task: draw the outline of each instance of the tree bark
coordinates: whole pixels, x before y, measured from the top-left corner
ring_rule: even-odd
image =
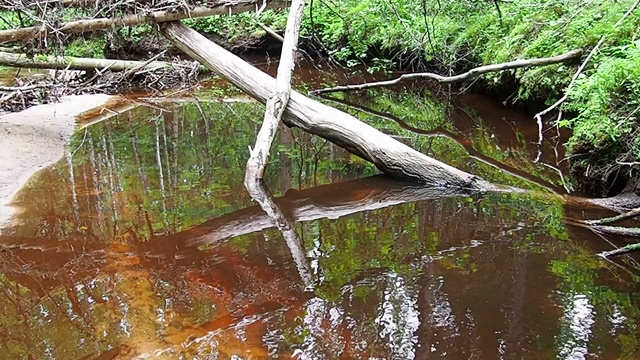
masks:
[[[159,23],[179,20],[189,18],[194,18],[220,14],[228,14],[232,11],[239,12],[256,10],[254,9],[263,2],[258,0],[216,0],[213,4],[206,7],[197,7],[187,12],[182,11],[176,12],[156,11],[149,14],[134,14],[123,16],[119,18],[103,18],[72,21],[63,24],[58,29],[52,29],[45,24],[31,27],[0,31],[0,43],[4,43],[48,36],[49,33],[54,34],[58,33],[65,34],[103,30],[127,26],[133,26],[151,22]],[[283,4],[272,0],[268,5],[273,8],[278,7]]]
[[[160,61],[145,62],[141,61],[84,58],[68,57],[48,57],[44,58],[38,57],[30,58],[25,54],[19,54],[0,52],[0,65],[6,66],[17,67],[45,69],[72,70],[103,70],[107,69],[111,71],[118,72],[132,70],[149,70],[161,68],[182,67],[185,65]]]
[[[291,89],[291,79],[295,64],[296,53],[299,34],[299,29],[303,14],[304,4],[304,0],[293,0],[291,5],[286,27],[283,45],[277,73],[275,93],[267,99],[263,123],[257,136],[254,148],[247,163],[244,182],[251,195],[253,196],[252,190],[263,177],[272,144],[279,124],[289,101]]]
[[[296,126],[308,132],[322,137],[373,163],[384,173],[390,176],[419,182],[435,186],[480,189],[492,188],[490,184],[477,177],[462,171],[431,158],[386,135],[346,113],[306,97],[293,90],[283,119],[288,126]],[[255,68],[193,30],[177,22],[172,22],[161,25],[161,32],[180,49],[229,81],[264,104],[276,87],[275,79]]]
[[[433,73],[413,73],[401,75],[400,77],[390,80],[360,84],[339,86],[314,90],[309,93],[316,95],[324,93],[357,90],[395,85],[403,81],[413,79],[429,79],[434,80],[440,83],[453,83],[472,79],[484,74],[494,72],[527,67],[545,66],[563,62],[580,57],[582,54],[582,49],[576,49],[561,55],[546,58],[526,59],[521,59],[504,63],[481,66],[470,70],[464,73],[453,76],[444,76]]]

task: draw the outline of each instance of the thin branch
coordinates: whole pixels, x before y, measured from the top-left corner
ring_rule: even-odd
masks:
[[[245,185],[251,194],[256,187],[256,183],[260,181],[263,177],[269,155],[269,151],[277,130],[279,124],[289,101],[291,90],[291,83],[292,73],[295,66],[296,51],[298,42],[300,26],[303,14],[304,6],[304,0],[293,0],[291,6],[287,22],[279,66],[278,67],[275,92],[267,99],[263,124],[257,136],[255,146],[246,165]]]
[[[575,82],[581,73],[582,73],[593,56],[604,42],[606,39],[606,35],[601,37],[597,44],[593,47],[578,69],[574,74],[570,82],[565,91],[565,93],[560,99],[550,106],[542,111],[533,116],[540,124],[542,124],[542,117],[555,109],[562,104],[568,99],[568,95]],[[640,0],[637,0],[620,19],[614,24],[614,28],[618,27],[640,4]],[[559,115],[559,120],[561,117]]]
[[[422,78],[434,80],[440,83],[452,83],[472,79],[487,73],[495,72],[526,67],[544,66],[563,62],[580,57],[582,54],[582,49],[576,49],[561,55],[552,57],[531,59],[521,59],[504,63],[487,65],[478,67],[461,74],[453,76],[444,76],[433,73],[415,73],[405,74],[397,78],[390,80],[368,83],[353,85],[346,85],[314,90],[309,93],[315,95],[332,92],[357,90],[395,85],[403,81],[414,79],[422,79]]]

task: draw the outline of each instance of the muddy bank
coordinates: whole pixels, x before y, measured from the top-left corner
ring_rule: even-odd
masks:
[[[10,219],[15,209],[10,206],[13,197],[29,178],[46,166],[60,159],[64,153],[64,147],[73,133],[76,119],[80,115],[85,112],[103,106],[116,97],[100,94],[68,97],[62,98],[61,102],[32,107],[17,113],[6,114],[0,117],[0,143],[3,149],[0,153],[0,226],[6,224]]]

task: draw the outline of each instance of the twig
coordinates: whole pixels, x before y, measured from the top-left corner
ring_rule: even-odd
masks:
[[[394,85],[406,80],[424,78],[434,80],[440,83],[452,83],[472,79],[484,74],[494,72],[526,67],[544,66],[559,63],[579,57],[582,53],[582,49],[575,49],[564,54],[552,57],[531,59],[521,59],[504,63],[487,65],[478,67],[461,74],[453,76],[444,76],[433,73],[415,73],[405,74],[397,78],[390,80],[368,83],[353,85],[346,85],[314,90],[309,93],[315,95],[332,92],[357,90]]]
[[[284,38],[272,29],[264,24],[260,22],[257,22],[257,24],[271,36],[280,42],[284,42]]]
[[[542,123],[542,117],[552,111],[563,103],[568,99],[568,94],[570,90],[579,76],[584,70],[590,60],[604,42],[606,39],[606,35],[601,37],[597,44],[593,47],[578,69],[574,74],[570,82],[565,91],[565,93],[560,99],[550,106],[542,111],[533,116],[540,123]],[[637,0],[620,19],[614,24],[614,28],[619,26],[635,9],[640,3],[640,0]]]
[[[18,91],[27,91],[36,89],[41,88],[47,88],[56,86],[59,84],[33,84],[35,85],[30,85],[14,87],[6,86],[0,86],[0,91],[5,91],[9,92]]]

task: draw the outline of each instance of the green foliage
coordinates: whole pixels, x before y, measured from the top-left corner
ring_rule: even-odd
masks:
[[[79,38],[72,41],[72,42],[65,46],[64,54],[67,56],[77,57],[98,58],[104,58],[103,51],[105,47],[105,38],[95,38],[87,39]]]
[[[228,42],[232,44],[237,41],[248,38],[265,36],[266,32],[257,23],[261,23],[275,30],[285,29],[287,17],[287,12],[282,11],[266,10],[256,19],[255,14],[248,12],[239,13],[231,16],[225,15],[216,15],[207,17],[192,19],[187,19],[183,22],[194,29],[203,33],[215,34],[223,37]]]
[[[608,149],[623,140],[628,141],[629,136],[633,134],[638,125],[638,110],[640,106],[640,42],[636,41],[629,44],[609,49],[609,56],[601,57],[597,66],[586,74],[580,77],[570,92],[571,101],[567,107],[578,115],[569,121],[565,121],[562,125],[570,125],[574,130],[572,144],[585,143],[591,144],[597,149]],[[636,156],[640,155],[637,141],[631,145]]]

